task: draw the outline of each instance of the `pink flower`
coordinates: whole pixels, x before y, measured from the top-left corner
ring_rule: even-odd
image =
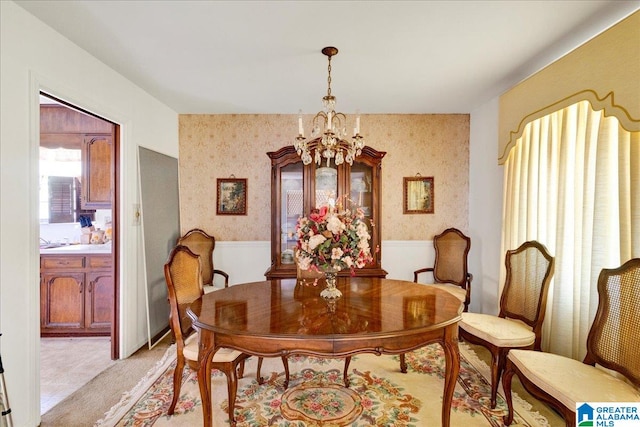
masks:
[[[328,207],[326,206],[322,206],[317,213],[311,213],[309,216],[312,221],[317,222],[323,222],[328,212]]]
[[[361,398],[361,403],[364,409],[370,410],[373,406],[373,402],[370,398],[366,397],[362,399]]]

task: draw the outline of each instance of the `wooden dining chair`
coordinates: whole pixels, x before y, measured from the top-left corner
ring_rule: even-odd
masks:
[[[448,291],[458,298],[464,305],[464,311],[467,312],[470,303],[471,283],[473,279],[473,275],[468,272],[468,255],[471,244],[471,239],[455,228],[449,228],[434,237],[433,241],[435,252],[435,261],[433,267],[424,268],[414,271],[414,282],[418,283],[419,275],[423,273],[431,273],[434,281],[432,285]]]
[[[224,287],[229,287],[229,276],[226,272],[214,268],[213,257],[213,252],[215,248],[215,238],[199,228],[195,228],[190,230],[182,236],[178,238],[177,245],[187,246],[193,253],[200,256],[201,264],[201,271],[205,293],[213,290],[215,274],[217,274],[223,277],[224,281]]]
[[[431,273],[434,282],[428,284],[434,286],[444,290],[456,296],[464,305],[464,312],[468,312],[468,307],[470,303],[471,283],[473,279],[473,275],[468,272],[468,255],[471,243],[471,239],[455,228],[449,228],[434,237],[433,241],[435,252],[435,259],[433,267],[422,268],[414,271],[414,282],[418,283],[419,276],[424,273]],[[407,369],[405,354],[400,354],[400,366],[401,372],[406,373]]]
[[[536,241],[527,241],[516,249],[507,251],[506,258],[506,279],[500,301],[500,310],[498,315],[475,313],[462,313],[462,319],[459,323],[459,333],[463,339],[486,348],[491,352],[491,397],[490,404],[492,409],[496,407],[497,389],[508,352],[515,348],[541,350],[542,330],[548,291],[554,268],[554,259],[548,252],[544,245]]]
[[[503,380],[503,386],[508,408],[505,424],[510,425],[513,420],[513,410],[511,386],[513,375],[517,375],[522,385],[530,394],[553,407],[564,419],[567,427],[576,426],[576,402],[640,402],[640,297],[640,257],[628,261],[618,268],[601,270],[598,280],[598,308],[587,338],[587,353],[583,362],[559,355],[525,350],[511,350],[508,355]]]
[[[164,271],[168,292],[168,298],[170,306],[170,327],[174,336],[177,354],[177,360],[173,378],[173,397],[167,413],[173,415],[180,392],[185,363],[197,371],[199,367],[198,358],[199,351],[198,335],[192,328],[191,320],[186,312],[190,304],[203,295],[202,279],[199,256],[195,254],[186,246],[178,245],[171,252],[167,262],[164,266]],[[235,401],[238,378],[243,376],[244,364],[249,355],[230,349],[222,348],[215,353],[212,362],[212,368],[223,372],[226,376],[229,402]],[[234,408],[230,406],[228,410],[230,423],[234,426],[233,417]]]

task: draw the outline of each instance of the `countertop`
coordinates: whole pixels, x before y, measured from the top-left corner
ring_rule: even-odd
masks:
[[[112,246],[110,242],[103,244],[76,244],[62,245],[57,247],[43,248],[40,249],[40,255],[78,255],[93,254],[97,255],[106,254],[111,254],[112,250]]]

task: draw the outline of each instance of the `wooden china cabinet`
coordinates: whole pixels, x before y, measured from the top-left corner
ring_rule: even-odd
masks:
[[[326,204],[331,200],[346,195],[357,205],[361,206],[373,225],[370,229],[371,239],[370,245],[374,259],[373,263],[362,269],[356,269],[356,276],[365,277],[386,277],[387,272],[381,267],[381,251],[375,248],[380,248],[381,212],[381,162],[387,152],[381,152],[367,146],[351,165],[346,163],[336,166],[333,160],[328,166],[325,159],[320,165],[313,163],[305,166],[293,146],[286,146],[274,152],[267,153],[271,160],[271,267],[265,272],[266,279],[296,278],[296,269],[293,257],[293,248],[297,245],[296,226],[299,217],[308,215],[312,209]],[[341,276],[350,275],[350,270],[340,272]]]

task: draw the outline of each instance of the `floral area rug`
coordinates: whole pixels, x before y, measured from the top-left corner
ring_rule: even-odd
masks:
[[[239,380],[238,393],[234,411],[237,427],[284,426],[288,427],[393,426],[440,426],[445,363],[442,348],[436,343],[406,354],[408,373],[402,374],[399,368],[399,357],[386,355],[378,356],[365,354],[353,357],[349,369],[350,388],[345,388],[342,381],[343,360],[296,356],[289,357],[290,381],[288,388],[284,389],[284,374],[281,360],[277,358],[264,359],[262,370],[264,384],[259,385],[256,379],[257,358],[247,359],[243,378]],[[165,415],[172,397],[172,377],[175,364],[175,349],[171,347],[166,358],[134,391],[125,394],[121,402],[96,423],[95,427],[114,426],[202,426],[202,411],[196,373],[185,367],[181,394],[173,416]],[[489,369],[465,344],[460,343],[461,365],[451,410],[451,425],[468,427],[503,426],[502,418],[506,413],[506,404],[500,395],[495,410],[489,407],[490,385],[487,380]],[[226,377],[215,370],[212,374],[212,399],[214,426],[228,426]],[[548,425],[546,419],[529,411],[530,406],[515,395],[516,412],[513,426],[543,427]]]

